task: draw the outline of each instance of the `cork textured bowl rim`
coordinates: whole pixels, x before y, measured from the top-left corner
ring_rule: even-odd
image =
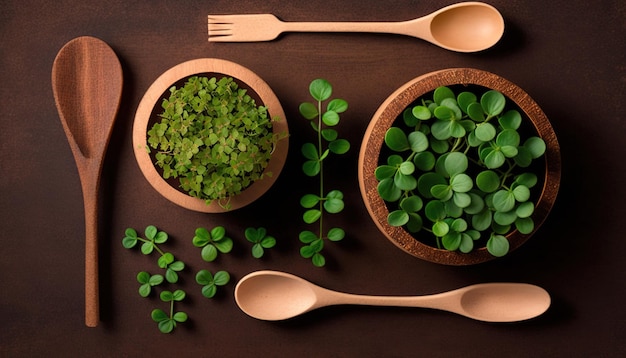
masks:
[[[417,77],[400,87],[383,102],[374,115],[365,133],[359,156],[358,177],[361,194],[368,212],[377,226],[389,241],[411,255],[431,262],[450,265],[468,265],[482,263],[496,258],[484,248],[476,249],[467,254],[440,249],[422,243],[401,227],[393,227],[387,223],[388,208],[377,192],[377,182],[374,173],[379,161],[385,133],[403,111],[417,99],[441,86],[466,85],[476,85],[502,92],[509,100],[513,101],[530,120],[538,134],[546,142],[545,165],[545,174],[542,190],[533,215],[535,226],[531,234],[524,234],[514,231],[507,236],[510,244],[510,252],[518,248],[532,236],[546,219],[554,204],[560,186],[561,170],[560,147],[555,133],[547,117],[537,104],[528,94],[515,84],[495,74],[481,70],[469,68],[453,68],[433,72]]]
[[[188,61],[177,65],[164,72],[149,88],[143,97],[137,109],[133,126],[133,143],[134,153],[140,169],[147,180],[155,190],[167,199],[178,205],[191,210],[208,213],[216,213],[230,211],[243,207],[253,202],[267,192],[277,179],[286,161],[288,149],[288,138],[281,139],[277,143],[265,172],[271,172],[272,176],[266,176],[262,179],[255,182],[239,194],[229,198],[230,208],[226,209],[214,201],[209,206],[201,199],[190,196],[174,187],[164,180],[153,163],[148,150],[147,139],[148,126],[155,106],[160,106],[164,93],[174,84],[183,79],[196,75],[223,75],[231,77],[250,88],[258,96],[272,118],[278,117],[280,120],[273,122],[273,133],[288,133],[288,126],[284,111],[278,99],[267,83],[252,71],[240,65],[230,61],[212,58],[203,58]]]

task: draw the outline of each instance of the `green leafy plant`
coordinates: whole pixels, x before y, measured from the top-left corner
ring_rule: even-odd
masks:
[[[207,205],[216,200],[224,208],[229,209],[230,197],[238,194],[254,182],[272,174],[264,171],[267,166],[276,142],[285,136],[281,134],[274,134],[272,130],[272,121],[279,118],[269,119],[266,107],[256,105],[255,101],[230,77],[215,78],[192,76],[180,88],[170,87],[170,97],[162,101],[161,120],[153,125],[148,132],[148,145],[156,151],[154,157],[164,179],[178,178],[181,188],[191,196],[206,200]]]
[[[137,274],[137,281],[141,284],[139,288],[139,294],[143,297],[148,297],[152,291],[152,287],[160,285],[164,280],[163,276],[158,274],[154,275],[150,275],[148,272],[142,271]]]
[[[338,133],[333,127],[339,124],[341,114],[347,110],[348,104],[345,100],[336,98],[328,101],[324,109],[323,104],[332,96],[332,85],[324,79],[314,79],[309,86],[309,91],[315,102],[304,102],[299,107],[299,113],[309,121],[317,136],[316,144],[308,142],[302,145],[302,153],[305,159],[301,169],[308,177],[319,177],[319,189],[317,193],[306,194],[301,198],[300,203],[305,210],[303,217],[304,222],[308,224],[318,224],[317,234],[310,230],[302,231],[299,235],[299,240],[305,245],[300,248],[301,257],[312,259],[313,265],[320,267],[325,266],[326,260],[322,253],[325,239],[332,241],[341,241],[345,235],[345,231],[340,228],[331,228],[325,235],[324,230],[324,213],[333,214],[341,212],[344,208],[343,193],[339,190],[326,190],[324,186],[324,162],[331,153],[339,155],[344,154],[350,149],[350,143],[345,139],[339,138]]]
[[[165,290],[161,292],[160,299],[164,302],[170,302],[169,314],[161,309],[154,309],[151,314],[152,319],[158,324],[158,329],[163,333],[171,333],[178,323],[182,323],[188,320],[188,315],[184,312],[174,312],[174,302],[180,302],[185,298],[186,294],[183,290],[176,290],[173,292]]]
[[[531,189],[537,184],[538,176],[530,170],[532,161],[542,156],[547,148],[544,141],[536,136],[530,136],[522,142],[522,116],[517,109],[506,109],[506,97],[498,91],[488,90],[479,97],[473,92],[466,90],[456,94],[448,87],[439,87],[432,94],[432,98],[423,98],[404,112],[397,122],[405,126],[394,125],[387,130],[384,140],[390,153],[374,172],[378,182],[378,193],[389,205],[396,203],[396,207],[390,210],[388,221],[391,226],[404,227],[412,234],[423,230],[431,232],[435,238],[436,247],[466,253],[473,250],[477,241],[482,239],[491,254],[498,257],[505,255],[510,250],[506,235],[514,229],[526,235],[534,230],[532,215],[534,210]]]
[[[257,229],[253,228],[247,228],[244,233],[247,240],[253,244],[251,251],[252,251],[252,256],[256,258],[261,258],[264,254],[264,250],[274,247],[276,244],[276,239],[272,236],[267,235],[266,229],[262,227]]]
[[[185,264],[181,261],[176,261],[173,254],[161,250],[158,245],[166,243],[169,237],[167,233],[159,230],[153,225],[148,225],[145,230],[145,238],[141,238],[134,228],[126,228],[124,237],[122,240],[122,245],[127,249],[131,249],[141,242],[141,252],[145,255],[149,255],[155,251],[160,255],[157,262],[158,266],[165,270],[165,277],[168,282],[175,283],[178,281],[178,272],[182,271],[185,267]]]
[[[223,286],[227,284],[230,280],[230,276],[228,272],[224,271],[217,271],[214,275],[207,270],[204,269],[199,271],[196,275],[196,282],[203,286],[201,291],[203,296],[207,298],[213,298],[217,292],[218,286]]]
[[[223,253],[227,253],[231,251],[233,246],[233,242],[231,238],[227,237],[225,228],[221,226],[217,226],[210,231],[204,228],[196,228],[195,235],[192,240],[194,246],[202,248],[201,256],[204,261],[211,262],[217,258],[219,252]]]

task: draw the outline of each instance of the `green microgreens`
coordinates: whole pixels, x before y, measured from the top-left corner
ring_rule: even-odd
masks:
[[[169,302],[170,304],[169,314],[160,309],[154,309],[151,314],[152,319],[158,324],[158,329],[163,333],[171,333],[177,324],[187,321],[188,315],[184,312],[174,312],[174,302],[178,301],[179,302],[185,298],[186,294],[183,290],[176,290],[173,292],[164,290],[166,291],[161,291],[160,298],[163,302]]]
[[[149,255],[155,251],[160,255],[157,262],[158,266],[165,270],[165,277],[168,282],[175,283],[178,281],[178,272],[182,271],[186,265],[181,261],[176,261],[173,254],[161,250],[158,245],[163,244],[168,240],[168,234],[162,231],[159,231],[154,225],[149,225],[145,230],[145,238],[139,237],[135,229],[131,228],[127,228],[125,231],[125,236],[122,240],[122,244],[125,248],[130,249],[134,247],[140,242],[142,243],[141,248],[141,252],[145,255]]]
[[[209,204],[215,200],[226,209],[230,208],[230,198],[265,176],[272,176],[271,172],[265,172],[276,142],[285,136],[281,134],[274,134],[272,130],[272,121],[278,118],[269,119],[267,108],[263,106],[257,106],[254,100],[232,78],[224,77],[218,79],[205,77],[191,76],[181,88],[171,87],[169,99],[163,99],[161,120],[153,125],[148,132],[148,144],[155,152],[156,165],[161,168],[163,178],[179,178],[181,188],[191,196],[203,199]]]
[[[404,226],[411,234],[423,230],[433,233],[438,248],[469,253],[485,231],[490,230],[486,242],[487,250],[497,258],[509,252],[509,243],[505,235],[515,228],[522,234],[530,234],[534,229],[534,223],[531,216],[534,210],[530,189],[537,185],[537,174],[524,171],[532,162],[544,154],[547,147],[541,138],[532,135],[523,142],[519,131],[523,117],[515,108],[505,111],[506,97],[498,91],[490,90],[480,96],[468,91],[460,92],[457,97],[449,87],[439,87],[433,93],[432,99],[423,99],[417,104],[405,110],[398,122],[404,122],[405,128],[393,126],[387,130],[384,141],[391,153],[375,172],[380,197],[389,203],[398,203],[398,208],[389,212],[388,221],[391,226]],[[424,223],[424,217],[430,222],[430,227]]]
[[[223,226],[218,226],[209,231],[204,228],[196,228],[195,235],[192,240],[194,246],[202,248],[201,256],[204,261],[211,262],[217,258],[219,252],[223,253],[227,253],[231,251],[233,246],[233,240],[226,236],[226,231]]]
[[[228,272],[224,271],[217,271],[214,275],[207,270],[204,269],[199,271],[196,275],[196,282],[203,286],[201,291],[203,296],[207,298],[213,298],[217,292],[218,286],[223,286],[227,284],[230,280],[230,276]]]
[[[257,229],[253,228],[247,228],[244,234],[247,240],[253,244],[251,251],[252,251],[252,256],[256,258],[261,258],[264,254],[264,249],[268,249],[274,247],[276,244],[276,239],[272,236],[267,235],[266,229],[262,227]]]
[[[310,177],[319,177],[319,192],[314,194],[306,194],[301,198],[300,203],[305,210],[303,217],[304,222],[308,224],[318,223],[318,233],[308,230],[302,231],[299,236],[299,240],[305,245],[301,247],[300,253],[302,257],[311,259],[314,266],[321,267],[327,262],[321,252],[324,247],[324,240],[337,241],[342,240],[346,234],[342,228],[331,228],[324,236],[323,213],[335,214],[341,212],[344,208],[343,193],[339,190],[331,190],[326,192],[324,185],[324,162],[330,154],[344,154],[350,149],[350,143],[345,139],[338,138],[338,132],[332,128],[338,124],[340,120],[339,114],[347,110],[348,104],[344,99],[333,99],[328,102],[325,111],[322,107],[323,102],[330,99],[332,92],[332,85],[324,79],[316,79],[309,84],[309,91],[316,103],[304,102],[299,107],[299,111],[304,118],[311,120],[310,124],[317,135],[317,143],[305,143],[302,147],[302,153],[305,159],[302,167],[303,173]]]

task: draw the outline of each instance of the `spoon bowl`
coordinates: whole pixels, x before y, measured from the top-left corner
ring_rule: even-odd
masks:
[[[527,320],[541,315],[549,308],[551,300],[549,294],[542,288],[534,285],[519,283],[489,283],[472,285],[443,293],[421,296],[374,296],[350,294],[329,290],[313,284],[299,277],[283,272],[265,270],[251,273],[240,280],[235,289],[235,300],[242,311],[254,318],[272,321],[289,319],[321,307],[336,305],[357,305],[417,307],[443,310],[459,314],[472,319],[488,322],[513,322]]]
[[[425,21],[429,23],[429,31],[424,35],[424,39],[443,48],[459,52],[471,52],[483,50],[491,47],[499,41],[504,32],[504,19],[497,9],[490,5],[479,2],[466,2],[451,5],[416,21]]]

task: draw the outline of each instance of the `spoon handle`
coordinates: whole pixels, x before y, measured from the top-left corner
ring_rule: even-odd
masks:
[[[100,175],[91,175],[92,170],[79,170],[84,204],[85,226],[85,324],[89,327],[97,327],[99,320],[99,272],[98,267],[99,263],[98,256],[98,207],[99,179]],[[92,163],[97,164],[93,161],[83,159],[79,165],[88,165]],[[101,169],[97,168],[98,172]]]
[[[423,38],[429,29],[425,26],[420,27],[420,18],[408,21],[390,22],[282,22],[283,32],[347,32],[376,33],[384,33],[405,35]],[[419,32],[424,35],[418,36],[416,32]],[[407,28],[411,26],[414,28]]]

